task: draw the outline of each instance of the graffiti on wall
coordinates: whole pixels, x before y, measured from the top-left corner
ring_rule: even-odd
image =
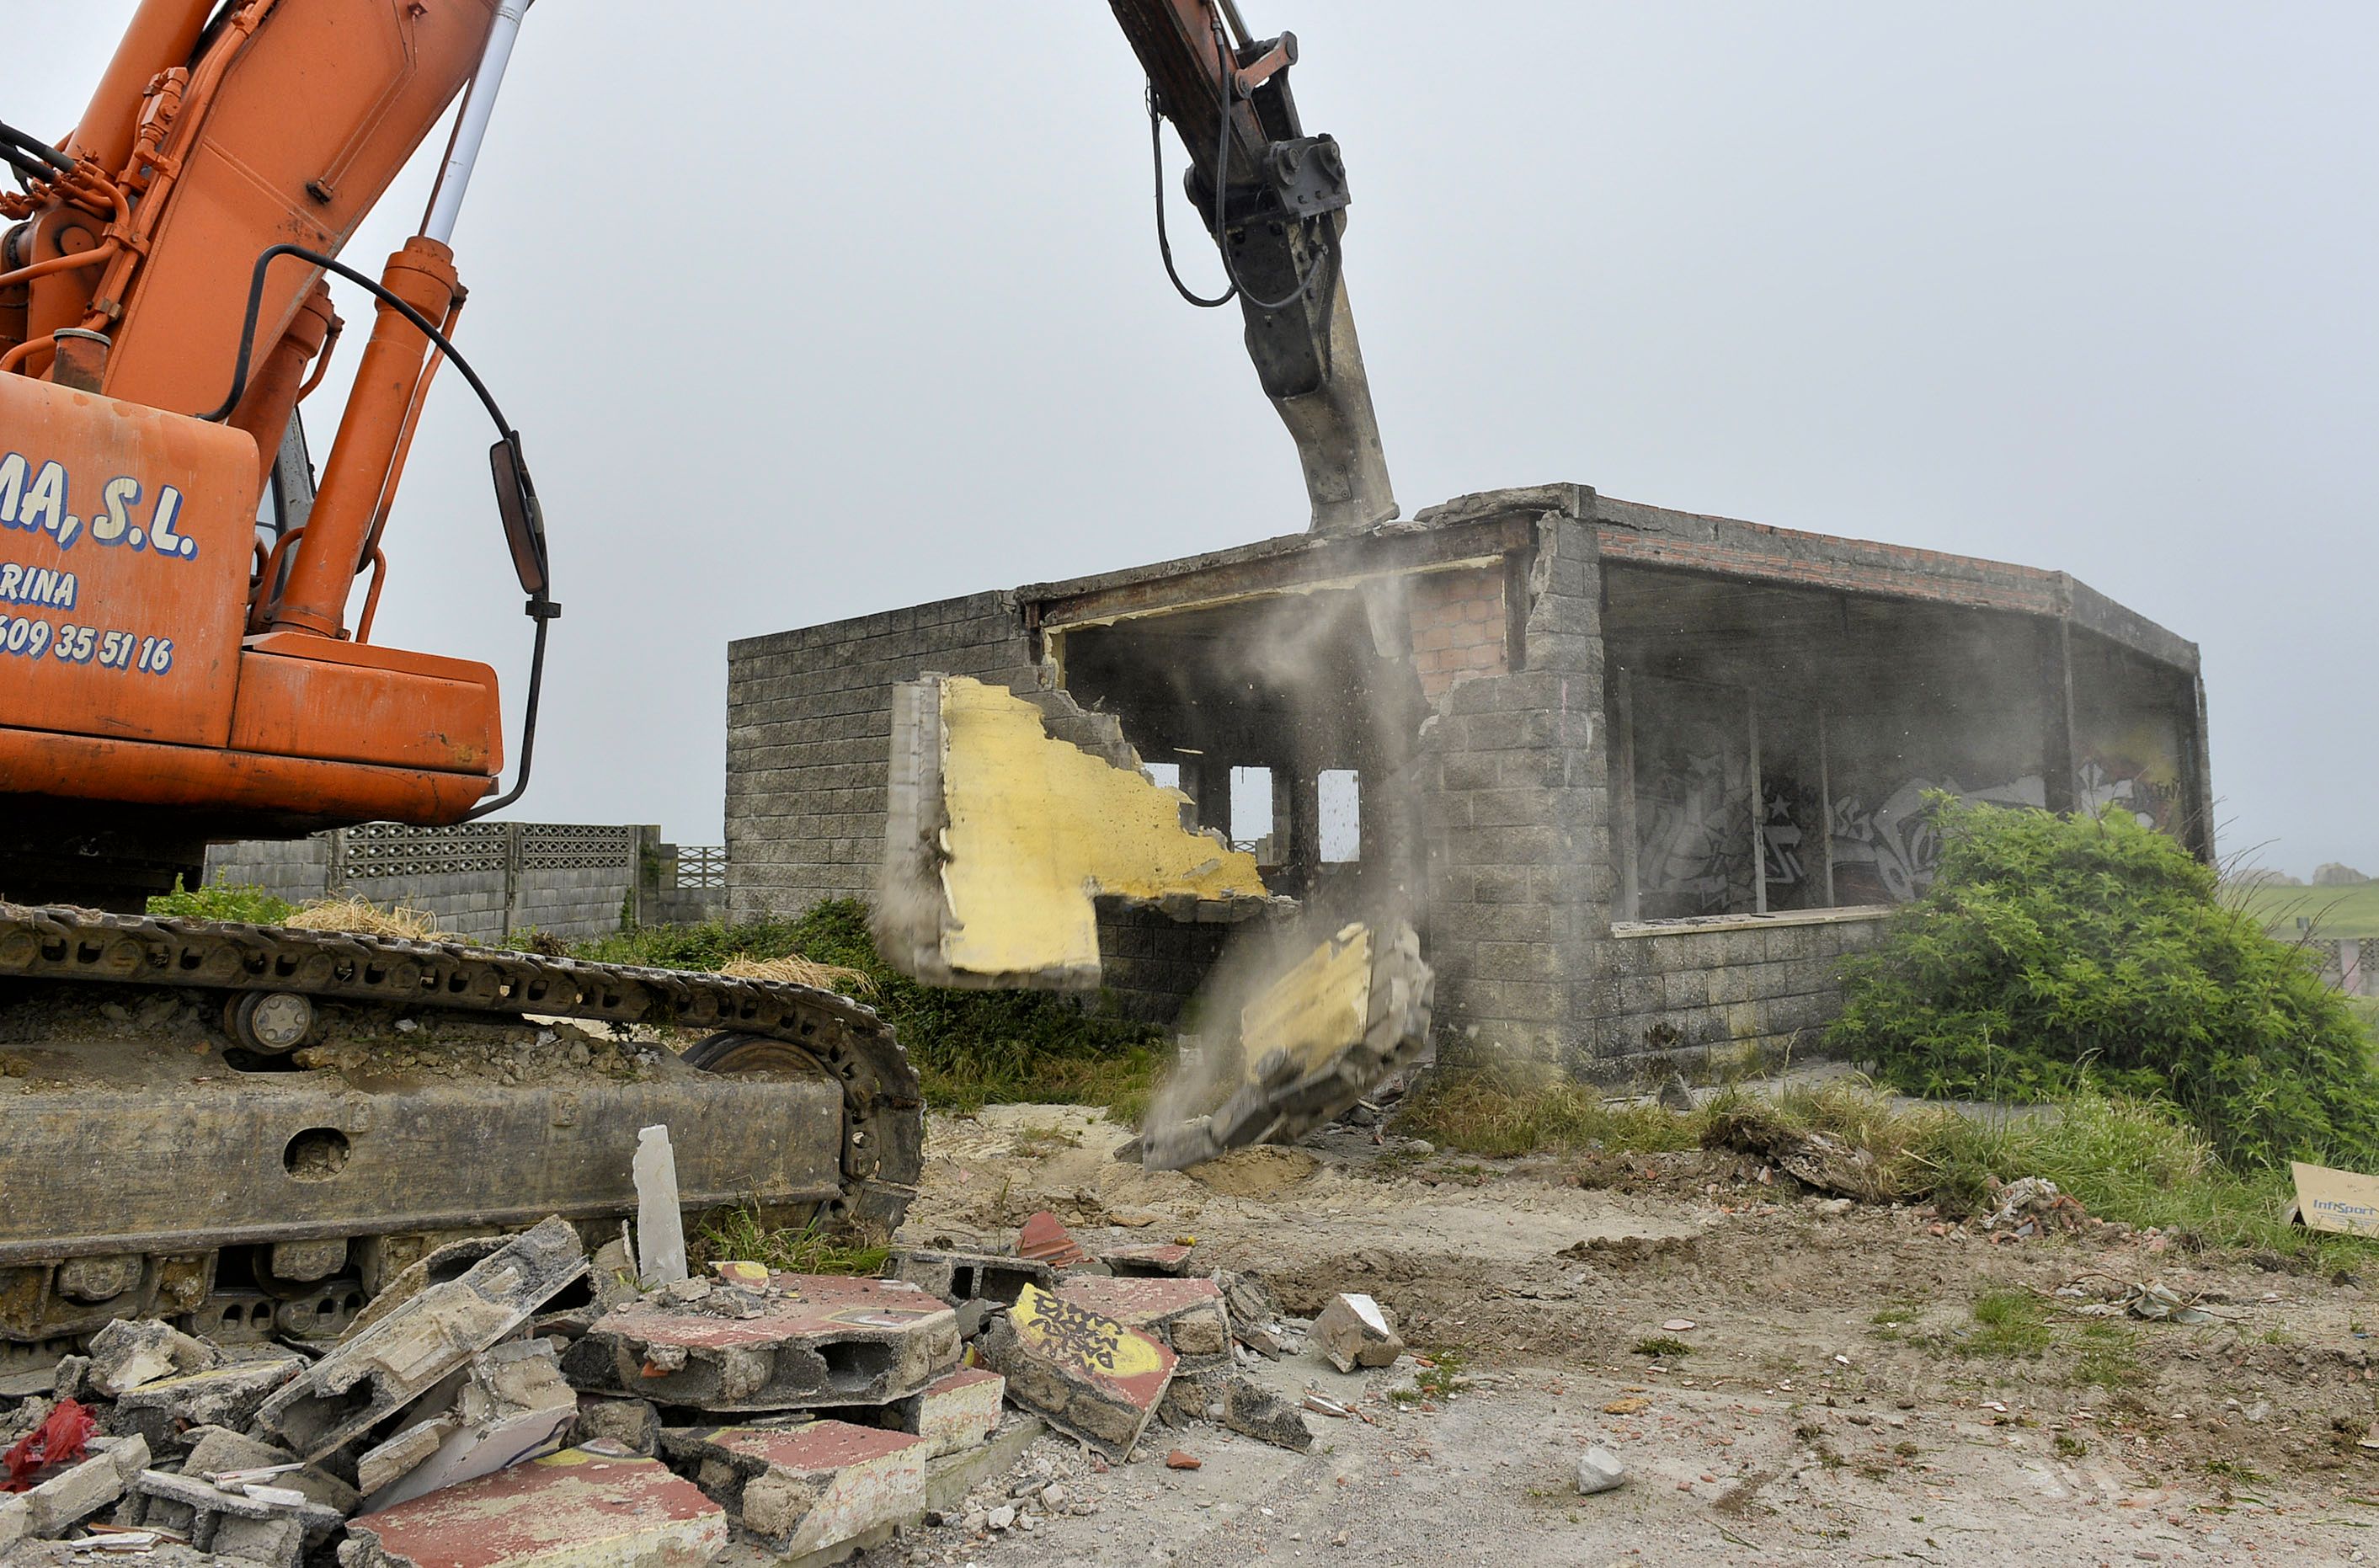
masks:
[[[1679,749],[1651,770],[1640,770],[1637,782],[1638,897],[1655,919],[1730,912],[1750,907],[1754,870],[1749,801],[1751,785],[1745,749],[1720,744]]]
[[[2046,805],[2045,782],[2039,775],[2031,775],[1987,788],[1969,790],[1954,781],[1911,778],[1879,799],[1849,792],[1833,800],[1832,850],[1838,904],[1908,902],[1922,895],[1938,868],[1941,850],[1939,831],[1925,807],[1925,795],[1938,790],[1967,802],[2040,808]]]

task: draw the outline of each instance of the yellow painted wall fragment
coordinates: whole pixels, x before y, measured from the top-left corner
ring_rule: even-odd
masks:
[[[1176,893],[1214,899],[1267,898],[1254,857],[1180,826],[1186,797],[1046,733],[1038,708],[1004,689],[953,676],[940,681],[943,887],[957,929],[943,932],[942,954],[951,970],[988,976],[1045,971],[1098,972],[1094,897],[1103,894],[1152,901]]]

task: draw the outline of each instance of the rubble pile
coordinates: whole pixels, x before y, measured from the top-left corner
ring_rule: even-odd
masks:
[[[805,1563],[836,1561],[920,1522],[1027,1533],[1051,1513],[1097,1510],[1063,1460],[1028,1451],[1052,1430],[1094,1467],[1164,1453],[1189,1423],[1208,1423],[1299,1452],[1314,1441],[1302,1405],[1257,1383],[1242,1369],[1305,1345],[1383,1366],[1402,1345],[1369,1297],[1342,1298],[1313,1323],[1283,1318],[1252,1276],[1192,1272],[1190,1241],[1088,1248],[1045,1212],[1005,1246],[896,1252],[892,1279],[794,1274],[731,1260],[688,1278],[641,1273],[624,1236],[595,1249],[559,1216],[513,1236],[474,1238],[437,1249],[397,1276],[333,1344],[223,1346],[163,1321],[115,1321],[43,1376],[11,1375],[0,1395],[0,1564],[114,1562],[289,1568],[402,1568],[570,1562],[704,1563],[737,1548]]]

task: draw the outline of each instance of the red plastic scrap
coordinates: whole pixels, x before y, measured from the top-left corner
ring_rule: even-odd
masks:
[[[40,1427],[0,1456],[8,1475],[0,1490],[14,1492],[29,1490],[42,1469],[78,1461],[87,1455],[89,1440],[96,1429],[96,1422],[89,1409],[72,1398],[60,1401]]]

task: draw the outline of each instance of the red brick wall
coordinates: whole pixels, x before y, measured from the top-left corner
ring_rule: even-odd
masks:
[[[1478,677],[1508,674],[1503,573],[1497,568],[1474,568],[1420,574],[1411,580],[1410,616],[1414,659],[1426,695],[1433,700],[1462,681]]]

